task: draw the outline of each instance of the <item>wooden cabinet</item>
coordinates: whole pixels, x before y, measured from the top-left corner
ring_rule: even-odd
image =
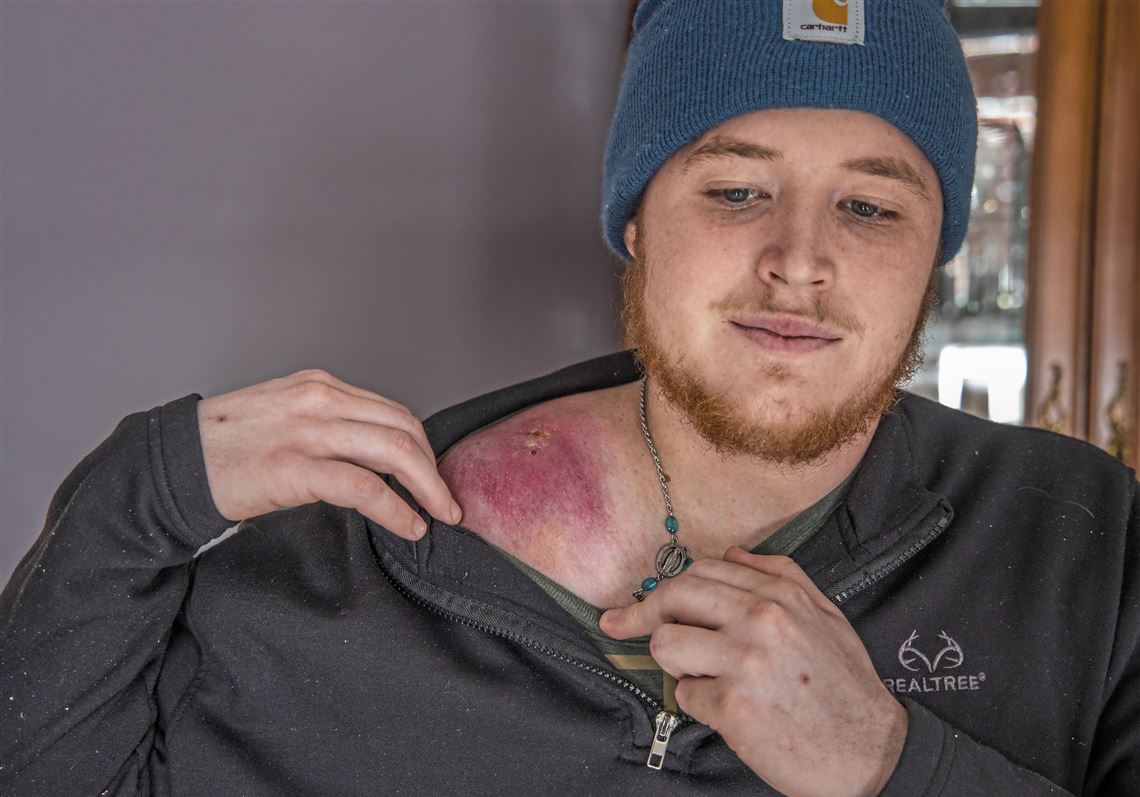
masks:
[[[1140,103],[1140,0],[1046,0],[1039,9],[1038,129],[1031,186],[1026,343],[1028,361],[1027,422],[1087,439],[1135,467],[1140,446],[1140,374],[1140,163],[1140,147],[1136,134]]]

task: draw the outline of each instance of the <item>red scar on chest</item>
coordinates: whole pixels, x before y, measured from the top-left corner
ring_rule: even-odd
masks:
[[[610,523],[602,484],[607,461],[604,424],[583,410],[528,411],[480,431],[459,443],[444,456],[439,472],[464,510],[464,527],[538,568],[550,565],[565,566],[572,547],[590,541],[598,542]]]

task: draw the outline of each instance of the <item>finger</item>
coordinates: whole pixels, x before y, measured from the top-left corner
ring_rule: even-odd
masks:
[[[724,561],[744,566],[767,575],[789,580],[804,589],[817,605],[835,613],[839,613],[834,603],[824,595],[802,568],[792,559],[786,556],[764,555],[753,554],[732,545],[725,553]]]
[[[790,587],[798,592],[803,590],[813,603],[821,607],[835,607],[793,559],[785,556],[752,554],[735,547],[729,547],[724,559],[705,558],[699,559],[689,568],[689,572],[702,577],[714,579],[751,591],[755,595],[779,602],[788,595],[780,592]]]
[[[599,621],[601,629],[610,636],[621,639],[650,634],[661,624],[676,622],[715,630],[730,622],[757,600],[751,592],[717,580],[704,578],[687,572],[655,589],[643,602],[621,608],[611,609],[603,613]]]
[[[420,421],[399,405],[384,403],[351,395],[324,381],[312,379],[294,381],[290,389],[294,392],[292,408],[304,417],[324,421],[334,418],[373,424],[380,427],[392,427],[412,435],[421,451],[434,465],[435,457]],[[451,508],[438,517],[449,519],[452,523],[460,521],[461,512],[453,497],[449,495]]]
[[[405,409],[394,407],[388,408],[376,402],[356,397],[350,397],[346,403],[342,416],[345,420],[360,421],[397,428],[412,436],[423,453],[434,461],[435,455],[420,420]]]
[[[751,591],[761,590],[766,586],[777,581],[778,577],[744,564],[726,559],[706,558],[699,558],[687,569],[686,573],[703,578],[720,581],[726,584]]]
[[[454,501],[448,488],[439,474],[434,457],[428,457],[408,432],[394,427],[337,419],[332,419],[309,427],[309,451],[323,458],[348,461],[380,473],[392,473],[432,515],[446,522],[457,522]]]
[[[719,676],[729,672],[733,662],[739,660],[741,654],[738,644],[726,634],[704,628],[678,624],[667,624],[658,627],[653,633],[650,642],[650,654],[661,668],[678,679],[690,676]]]
[[[304,463],[299,476],[312,497],[337,506],[354,509],[398,536],[413,540],[421,538],[426,531],[426,525],[421,517],[404,501],[391,490],[376,473],[345,462],[330,460],[309,459]]]
[[[719,696],[722,680],[714,677],[692,676],[679,679],[674,692],[675,698],[680,709],[699,722],[715,729],[721,725],[716,715],[717,707],[721,702]]]
[[[396,401],[380,394],[360,388],[343,381],[322,369],[306,369],[282,378],[285,381],[289,382],[306,381],[314,381],[322,383],[354,396],[371,400],[392,406],[394,408],[411,414],[407,407]]]
[[[302,393],[298,398],[312,409],[317,409],[350,420],[358,420],[392,424],[404,429],[415,436],[426,455],[435,456],[419,419],[403,405],[379,394],[350,385],[320,369],[309,369],[281,379],[297,389],[311,391],[313,386],[319,385],[323,390],[316,391],[316,395]]]
[[[349,385],[322,371],[314,371],[315,377],[298,381],[294,384],[321,384],[328,392],[314,401],[327,414],[333,414],[346,420],[364,421],[401,428],[414,436],[425,454],[434,458],[434,454],[420,420],[402,405],[378,394]]]

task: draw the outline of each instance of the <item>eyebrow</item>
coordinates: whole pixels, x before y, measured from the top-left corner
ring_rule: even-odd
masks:
[[[899,181],[928,202],[931,198],[926,182],[911,164],[900,158],[875,156],[855,159],[844,162],[842,168],[878,177],[882,177]],[[729,137],[718,136],[697,147],[683,159],[682,170],[686,171],[701,161],[729,157],[737,157],[770,161],[781,160],[781,152],[757,144]]]
[[[731,156],[772,161],[778,160],[782,157],[780,153],[772,149],[738,139],[717,136],[696,148],[684,158],[682,169],[686,171],[698,162]]]
[[[910,163],[899,158],[883,157],[866,157],[847,161],[841,165],[850,170],[878,177],[883,177],[900,181],[925,200],[929,201],[931,197],[925,181]]]

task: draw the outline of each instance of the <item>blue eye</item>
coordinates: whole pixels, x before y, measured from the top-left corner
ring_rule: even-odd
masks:
[[[759,199],[767,197],[765,193],[757,189],[740,187],[723,189],[713,189],[703,192],[722,207],[730,209],[740,209],[751,207]]]
[[[730,188],[720,192],[724,199],[730,203],[735,204],[741,204],[747,201],[748,199],[757,197],[760,193],[754,189],[738,188]]]
[[[842,204],[854,215],[862,220],[874,222],[882,222],[893,219],[897,217],[897,213],[889,211],[870,203],[856,199],[851,199]]]

